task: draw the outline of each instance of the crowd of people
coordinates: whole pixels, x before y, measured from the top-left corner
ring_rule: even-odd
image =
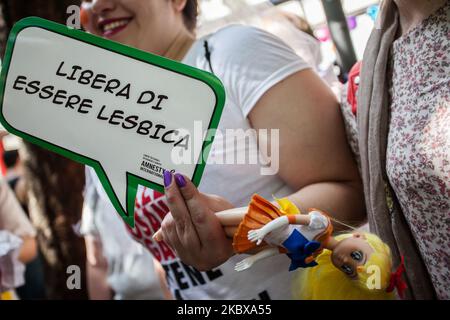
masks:
[[[406,297],[410,299],[450,299],[450,30],[450,0],[383,0],[362,60],[350,72],[348,82],[338,87],[336,76],[319,68],[317,39],[297,28],[298,48],[281,34],[243,25],[230,25],[201,38],[195,36],[198,7],[198,0],[84,0],[82,4],[82,23],[86,32],[211,72],[223,82],[227,99],[218,129],[279,129],[279,171],[273,175],[260,175],[260,164],[208,164],[197,189],[184,175],[164,172],[165,195],[145,187],[139,187],[136,199],[134,228],[128,227],[116,213],[93,170],[86,167],[86,183],[81,230],[86,245],[88,290],[91,299],[292,299],[293,272],[288,272],[289,260],[285,255],[272,256],[255,264],[250,271],[236,272],[234,266],[242,257],[234,253],[232,243],[215,213],[232,208],[246,206],[254,193],[269,199],[287,197],[303,212],[313,207],[325,210],[336,220],[335,230],[344,231],[347,225],[358,229],[368,221],[370,230],[390,246],[395,266],[404,258],[406,269],[404,276],[408,286]],[[0,258],[0,271],[15,256],[27,268],[25,289],[17,289],[15,294],[24,299],[46,297],[42,290],[44,277],[35,240],[35,231],[26,217],[27,206],[26,183],[21,177],[17,152],[6,151],[3,158],[8,170],[1,184],[0,215],[0,231],[21,239],[21,244],[8,251],[11,259]],[[260,146],[261,141],[252,138],[243,150],[215,141],[210,155],[229,154],[234,158]],[[160,227],[160,240],[153,237]],[[14,287],[24,280],[17,277]],[[0,277],[0,290],[5,282]]]

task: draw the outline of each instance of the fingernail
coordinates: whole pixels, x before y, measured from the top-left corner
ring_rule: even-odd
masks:
[[[175,174],[175,179],[177,186],[181,188],[186,186],[186,181],[183,175],[179,174]]]
[[[166,170],[165,169],[163,173],[164,179],[164,186],[166,187],[170,186],[170,185],[172,181],[172,173],[170,171]]]
[[[153,235],[153,239],[158,242],[160,242],[162,239],[161,233],[161,229],[157,229],[159,230]]]

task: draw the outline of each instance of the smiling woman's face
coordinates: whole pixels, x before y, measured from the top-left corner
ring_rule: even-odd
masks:
[[[86,0],[82,2],[82,18],[83,27],[90,33],[146,51],[161,55],[165,52],[183,24],[182,12],[184,1],[164,0]]]

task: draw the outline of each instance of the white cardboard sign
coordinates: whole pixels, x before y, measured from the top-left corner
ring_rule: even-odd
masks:
[[[224,104],[225,94],[220,81],[209,73],[75,30],[38,18],[27,18],[17,24],[11,33],[1,77],[1,105],[0,120],[8,131],[72,159],[94,167],[105,189],[116,209],[129,224],[133,225],[134,199],[138,183],[163,192],[163,169],[185,174],[198,184],[206,161],[205,157],[213,137],[200,136],[202,148],[192,148],[196,123],[201,123],[205,130],[217,127]],[[172,158],[178,149],[184,152],[193,152],[193,163],[178,163]]]

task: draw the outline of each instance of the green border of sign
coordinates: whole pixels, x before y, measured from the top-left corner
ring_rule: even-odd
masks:
[[[216,100],[213,115],[209,124],[208,129],[217,129],[224,106],[225,100],[225,91],[222,84],[218,78],[212,74],[166,58],[158,56],[77,30],[69,28],[63,25],[37,17],[28,17],[17,22],[10,33],[1,72],[0,83],[0,121],[9,132],[35,144],[73,160],[94,168],[107,194],[115,208],[129,226],[134,227],[134,207],[138,184],[151,188],[160,192],[164,192],[164,186],[148,181],[126,171],[127,187],[126,203],[127,211],[122,207],[101,165],[98,161],[66,149],[15,129],[7,122],[3,115],[3,102],[7,77],[17,36],[23,30],[29,27],[38,27],[80,41],[144,62],[199,80],[208,85],[215,92]],[[210,130],[202,146],[202,151],[200,155],[200,163],[197,163],[192,179],[193,183],[198,186],[205,168],[206,162],[214,137],[211,133],[216,130]]]

